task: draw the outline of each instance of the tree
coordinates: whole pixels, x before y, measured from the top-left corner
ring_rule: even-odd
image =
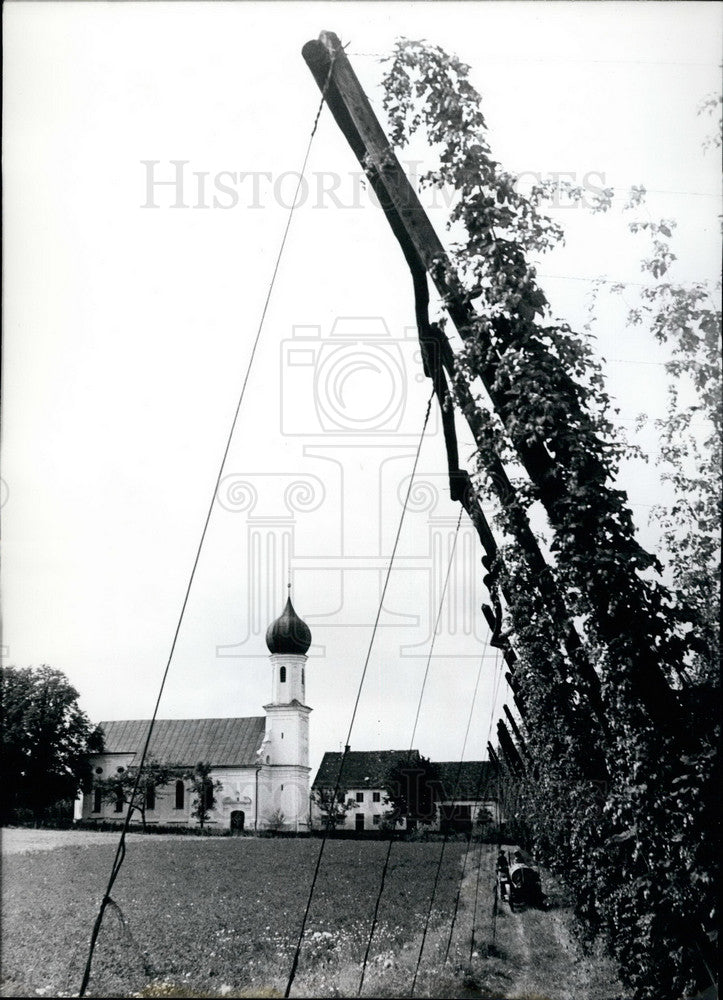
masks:
[[[132,765],[110,777],[102,779],[95,779],[94,790],[100,792],[101,800],[121,803],[140,814],[143,829],[146,830],[146,810],[155,808],[156,799],[164,797],[166,786],[172,781],[183,776],[183,768],[178,764],[162,764],[153,758],[145,762],[141,773],[136,765]]]
[[[335,790],[331,788],[322,787],[313,789],[312,800],[319,810],[323,818],[325,827],[329,830],[333,830],[344,823],[346,815],[354,804],[353,800],[347,797],[347,792],[342,789]]]
[[[385,778],[386,802],[392,806],[385,814],[385,819],[396,825],[405,818],[409,827],[418,823],[429,824],[434,822],[437,814],[438,780],[434,766],[429,759],[420,755],[407,763],[400,762],[391,767]]]
[[[50,808],[63,800],[74,800],[80,788],[87,789],[90,781],[89,754],[102,751],[102,735],[78,705],[78,693],[61,671],[43,665],[38,668],[3,668],[0,672],[0,689],[2,697],[2,733],[0,740],[3,779],[2,814],[5,820],[12,818],[18,810],[30,810],[36,823],[40,822]]]
[[[286,818],[284,813],[280,808],[270,812],[266,818],[266,829],[272,832],[279,832],[283,830],[286,824]]]
[[[192,770],[187,771],[184,777],[189,783],[189,789],[193,797],[191,815],[198,820],[200,827],[204,828],[210,812],[216,807],[216,795],[223,787],[221,782],[210,778],[212,766],[209,762],[198,761]]]

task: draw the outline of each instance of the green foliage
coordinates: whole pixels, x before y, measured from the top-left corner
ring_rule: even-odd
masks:
[[[312,789],[312,802],[319,809],[325,827],[330,830],[336,829],[338,825],[343,825],[347,813],[353,807],[354,803],[352,799],[347,797],[348,793],[343,789],[335,789],[324,787]]]
[[[391,807],[384,815],[385,820],[394,827],[402,819],[423,824],[431,824],[436,818],[437,778],[434,766],[429,759],[420,755],[408,764],[398,763],[389,770],[385,778],[386,801]]]
[[[286,825],[286,818],[284,813],[281,809],[277,809],[270,812],[265,819],[265,826],[268,831],[277,832],[283,831]]]
[[[110,777],[94,780],[94,789],[100,791],[102,801],[109,802],[122,801],[124,805],[129,806],[140,814],[143,828],[146,828],[146,810],[154,807],[155,800],[167,794],[166,787],[170,782],[182,777],[184,772],[181,764],[162,764],[152,758],[145,762],[141,772],[136,765],[132,765]]]
[[[506,812],[541,859],[564,878],[573,891],[582,935],[603,937],[619,962],[623,980],[638,999],[689,995],[707,983],[703,957],[716,914],[715,753],[717,734],[715,714],[704,706],[717,703],[718,682],[712,666],[719,648],[715,610],[720,562],[720,310],[709,288],[672,283],[674,221],[636,219],[630,228],[652,241],[643,267],[652,282],[630,322],[649,321],[654,337],[672,347],[670,413],[660,426],[661,455],[677,497],[673,509],[660,512],[672,586],[662,582],[663,560],[639,546],[626,494],[615,483],[627,446],[614,427],[602,370],[590,335],[553,319],[530,257],[539,257],[562,239],[561,229],[540,210],[551,191],[542,184],[526,197],[490,153],[480,99],[469,80],[469,68],[434,45],[402,39],[397,44],[383,82],[392,140],[400,146],[423,130],[438,161],[422,183],[452,189],[453,276],[445,270],[446,283],[474,304],[456,363],[456,401],[475,425],[480,495],[496,503],[501,552],[486,581],[505,595],[504,629],[518,655],[514,669],[530,761],[523,776],[508,770],[504,784]],[[532,561],[525,536],[527,510],[538,501],[546,513],[546,542],[554,563],[544,576]],[[502,459],[515,478],[516,497],[489,473]],[[581,666],[592,663],[600,685],[601,707]],[[631,191],[630,211],[644,205],[644,188]],[[614,192],[606,190],[592,209],[609,210]],[[707,422],[708,434],[700,450],[700,422]],[[572,618],[581,644],[570,642]],[[560,601],[550,601],[550,580]]]
[[[216,805],[216,793],[220,791],[223,786],[221,782],[210,778],[212,766],[209,762],[198,761],[194,768],[185,773],[184,778],[189,784],[189,789],[193,797],[191,815],[198,820],[200,826],[203,830],[210,813]]]
[[[5,821],[11,819],[17,810],[30,810],[36,823],[52,812],[53,807],[65,800],[74,800],[80,788],[87,788],[90,780],[88,754],[102,750],[102,737],[78,705],[78,693],[61,672],[43,664],[40,668],[3,668],[0,672],[0,690],[2,698],[1,768],[3,776],[2,816]]]

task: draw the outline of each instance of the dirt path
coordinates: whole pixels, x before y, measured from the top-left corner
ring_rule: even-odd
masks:
[[[623,994],[612,963],[600,956],[584,956],[571,930],[572,913],[558,903],[549,879],[546,889],[550,895],[551,909],[544,911],[531,908],[514,914],[505,902],[498,906],[495,920],[493,911],[483,915],[479,923],[477,957],[473,963],[472,971],[480,986],[479,996],[494,996],[502,998],[534,1000],[622,1000]],[[483,876],[488,886],[494,877],[493,866],[494,852],[482,858]],[[476,876],[476,868],[464,882]]]

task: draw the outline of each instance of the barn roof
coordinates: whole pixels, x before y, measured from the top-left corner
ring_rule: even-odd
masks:
[[[215,766],[252,766],[258,763],[257,756],[265,731],[265,717],[159,720],[155,722],[148,755],[162,763],[176,763],[190,766],[199,761],[208,762]],[[134,753],[139,757],[148,731],[149,720],[121,720],[100,722],[105,738],[105,753]]]
[[[435,763],[434,767],[439,781],[439,792],[441,801],[471,801],[496,798],[497,792],[496,784],[497,770],[490,761],[449,761]]]
[[[384,751],[350,751],[346,757],[341,778],[341,786],[346,789],[383,788],[389,771],[396,766],[410,764],[413,768],[419,761],[419,752],[415,750],[388,750]],[[338,752],[325,752],[311,788],[332,788],[336,786],[342,754]]]

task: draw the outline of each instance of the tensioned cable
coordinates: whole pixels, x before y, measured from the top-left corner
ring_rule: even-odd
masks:
[[[487,744],[490,741],[495,714],[495,710],[501,677],[502,662],[499,649],[496,649],[495,656],[493,690],[493,695],[490,708],[490,716],[487,735]],[[474,948],[479,896],[479,890],[482,861],[482,844],[478,856],[478,864],[475,893],[475,901],[472,920],[470,943],[469,963],[471,963]],[[498,829],[500,820],[499,815],[500,803],[498,798]]]
[[[454,559],[461,521],[464,508],[461,507],[455,530],[454,537],[440,599],[418,701],[408,752],[407,767],[409,767],[423,698],[427,683],[431,660],[435,644],[449,580]],[[377,923],[379,909],[384,890],[392,850],[394,829],[392,828],[383,868],[369,935],[363,960],[357,996],[361,996],[371,946]]]
[[[391,573],[414,480],[430,413],[434,389],[427,402],[423,424],[393,546],[389,561],[376,615],[361,675],[337,775],[328,811],[328,820],[323,833],[299,934],[285,991],[284,998],[288,998],[297,970],[305,929],[326,844],[338,793],[340,789],[344,764],[350,749],[350,741],[364,683]]]
[[[486,636],[480,660],[474,689],[472,697],[466,731],[460,756],[460,765],[463,760],[470,728],[487,647],[490,635],[489,631]],[[444,964],[447,961],[460,901],[463,882],[472,841],[470,837],[464,859],[448,938],[444,959]],[[475,794],[475,806],[478,800],[482,779],[482,769],[480,769]]]
[[[107,885],[92,931],[86,964],[78,996],[84,997],[90,977],[93,956],[106,907],[112,902],[110,894],[125,857],[126,849],[125,844],[131,817],[133,813],[143,767],[146,759],[162,696],[173,657],[218,491],[248,383],[250,374],[279,268],[309,157],[313,140],[316,133],[336,57],[332,55],[330,65],[298,178],[295,194],[290,208],[249,359],[238,400],[231,424],[189,577],[150,723],[140,758],[136,776],[116,853]]]
[[[492,918],[492,930],[491,943],[493,947],[496,940],[496,929],[500,903],[500,898],[498,882],[496,880],[493,895]],[[494,711],[501,682],[503,671],[500,671],[497,688],[493,702],[488,740],[491,733]],[[498,805],[502,803],[501,784],[501,772],[498,768],[497,780]],[[501,825],[498,825],[498,851],[501,852],[502,848],[502,838]],[[498,661],[498,667],[502,661]]]
[[[411,987],[410,995],[414,997],[414,993],[421,963],[425,944],[437,889],[443,860],[447,843],[449,838],[449,825],[445,832],[438,860],[432,892],[426,917],[420,946]],[[460,781],[462,761],[460,761],[457,774],[456,785],[458,785]],[[496,694],[493,700],[493,710],[496,699]],[[467,732],[468,732],[471,718],[468,722]],[[467,734],[465,734],[465,741],[466,743]]]

